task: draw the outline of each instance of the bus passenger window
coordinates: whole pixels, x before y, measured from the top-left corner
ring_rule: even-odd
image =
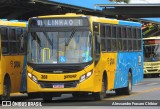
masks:
[[[106,51],[106,43],[105,39],[102,39],[101,42],[102,47],[102,51]]]
[[[128,40],[128,50],[131,51],[132,49],[132,40]]]
[[[4,42],[2,42],[2,54],[7,54],[8,52],[8,43]]]
[[[8,28],[1,28],[1,38],[2,36],[1,40],[8,40],[7,29]]]
[[[7,28],[1,28],[1,35],[2,39],[1,37],[2,43],[2,54],[8,54],[9,51],[8,40]]]
[[[138,39],[142,38],[141,37],[141,29],[137,28],[139,29],[135,29],[137,30],[137,34],[136,34]]]
[[[142,48],[142,44],[141,40],[138,40],[138,50],[140,50],[141,52]]]
[[[124,26],[121,31],[122,31],[121,34],[122,38],[127,38],[127,34],[126,29]]]
[[[10,27],[9,31],[9,35],[10,43],[10,52],[13,54],[19,53],[17,51],[18,46],[17,48],[17,45],[16,34],[15,29],[11,29]]]
[[[121,51],[122,49],[122,39],[117,39],[117,49]]]
[[[107,39],[107,51],[111,51],[111,39]]]
[[[111,38],[111,26],[110,25],[106,25],[106,26],[105,30],[106,28],[105,32],[106,30],[106,36],[107,38]]]
[[[116,38],[116,26],[112,26],[112,38]]]
[[[127,28],[127,34],[128,38],[132,38],[131,29],[132,28]]]
[[[137,40],[133,40],[133,50],[137,50]]]
[[[128,47],[127,48],[128,43],[127,45],[127,40],[123,40],[122,47],[123,51],[126,51]]]
[[[112,43],[111,48],[112,46],[112,51],[116,51],[117,49],[117,45],[116,41],[117,43],[116,39],[112,39]]]
[[[117,27],[116,34],[117,38],[121,38],[121,27]]]
[[[136,29],[134,28],[132,28],[132,38],[137,38],[136,33]]]

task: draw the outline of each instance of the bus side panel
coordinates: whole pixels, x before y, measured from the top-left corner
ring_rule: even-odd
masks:
[[[128,83],[127,85],[128,75],[129,69],[133,70],[132,71],[132,84],[135,84],[143,79],[143,56],[141,52],[120,52],[119,54],[118,52],[117,63],[117,67],[115,76],[115,80],[114,89],[125,87],[127,87]]]
[[[3,87],[2,82],[3,84],[2,80],[3,82],[2,75],[1,67],[2,69],[1,64],[1,60],[0,63],[0,94],[1,96],[3,92],[2,91],[2,85]]]
[[[0,95],[2,95],[2,72],[1,69],[2,71],[1,60],[2,57],[1,52],[1,33],[0,35]]]
[[[0,94],[1,96],[3,92],[1,91],[3,90],[2,88],[3,84],[2,86],[3,82],[3,78],[2,75],[3,77],[2,72],[1,59],[1,53],[0,55]]]
[[[116,67],[117,63],[116,64],[117,60],[117,54],[115,51],[114,53],[112,52],[110,53],[102,53],[101,55],[101,59],[99,63],[100,63],[100,67],[102,74],[105,70],[107,72],[107,76],[108,82],[107,80],[108,85],[107,86],[108,90],[112,90],[114,87],[115,77],[116,69],[117,65]]]

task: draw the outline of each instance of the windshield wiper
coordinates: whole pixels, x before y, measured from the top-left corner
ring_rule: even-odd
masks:
[[[76,31],[75,29],[74,29],[71,34],[69,39],[65,44],[65,46],[68,46],[72,38],[73,38]]]

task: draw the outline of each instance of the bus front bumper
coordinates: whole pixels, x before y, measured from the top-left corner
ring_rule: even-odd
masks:
[[[150,74],[160,74],[160,69],[158,68],[146,68],[145,67],[144,72],[145,75]]]
[[[53,81],[55,82],[47,81],[38,81],[37,83],[31,79],[32,78],[27,77],[27,91],[28,93],[39,92],[45,92],[66,93],[81,92],[92,92],[96,91],[96,89],[94,83],[94,77],[92,74],[92,76],[88,78],[82,82],[79,82],[79,80],[67,81]]]

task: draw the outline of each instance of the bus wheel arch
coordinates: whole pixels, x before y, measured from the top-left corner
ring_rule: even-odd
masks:
[[[0,98],[2,100],[10,100],[11,84],[11,80],[10,77],[8,73],[6,73],[4,77],[3,86],[3,93]]]
[[[106,79],[108,79],[107,76],[108,78],[106,71],[104,71],[102,77],[102,81],[101,90],[102,91],[93,93],[94,99],[97,100],[101,100],[106,97],[106,93],[108,80]]]
[[[108,90],[108,76],[106,71],[103,72],[103,77],[105,80],[105,89]]]
[[[127,87],[116,89],[115,88],[116,95],[130,95],[132,91],[132,70],[133,69],[129,68],[127,76],[128,80],[127,78]]]

